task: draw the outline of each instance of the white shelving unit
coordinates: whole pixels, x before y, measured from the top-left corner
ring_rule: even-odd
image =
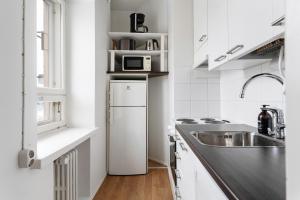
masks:
[[[110,61],[109,65],[110,64],[108,72],[115,72],[116,66],[116,57],[124,55],[144,55],[159,56],[159,71],[157,69],[156,72],[167,72],[168,72],[167,61],[168,50],[167,47],[167,36],[169,36],[165,33],[141,33],[121,32],[109,32],[108,35],[111,40],[130,39],[132,39],[136,41],[137,47],[140,47],[144,45],[148,39],[156,39],[159,41],[160,45],[160,49],[151,51],[145,50],[140,50],[140,48],[136,50],[108,50],[109,54]]]

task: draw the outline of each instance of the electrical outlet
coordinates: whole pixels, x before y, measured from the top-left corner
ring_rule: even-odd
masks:
[[[18,162],[19,168],[29,168],[33,165],[35,158],[35,152],[33,150],[25,149],[19,152],[18,158]]]

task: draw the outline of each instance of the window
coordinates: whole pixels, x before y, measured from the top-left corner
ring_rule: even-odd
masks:
[[[66,125],[65,114],[65,75],[64,52],[64,20],[65,6],[63,0],[37,0],[37,19],[36,23],[37,25],[36,29],[37,49],[37,67],[36,71],[37,91],[38,98],[37,99],[37,119],[38,133],[62,127]]]

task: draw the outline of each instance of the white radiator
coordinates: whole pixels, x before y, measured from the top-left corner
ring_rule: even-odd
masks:
[[[54,184],[55,196],[55,200],[78,200],[78,151],[79,150],[75,149],[54,161]]]

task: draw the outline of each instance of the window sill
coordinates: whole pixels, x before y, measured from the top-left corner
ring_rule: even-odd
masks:
[[[69,128],[54,133],[48,134],[38,139],[37,144],[37,156],[36,161],[33,168],[37,169],[41,169],[50,164],[55,160],[64,154],[73,149],[77,146],[93,136],[99,128]]]

